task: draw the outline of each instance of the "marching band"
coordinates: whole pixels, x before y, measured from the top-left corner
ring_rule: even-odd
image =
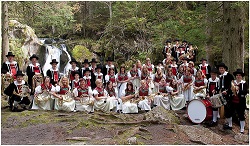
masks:
[[[45,71],[45,76],[38,61],[39,58],[34,54],[30,57],[31,64],[27,67],[26,74],[28,77],[28,83],[23,78],[24,74],[19,69],[19,65],[14,59],[15,55],[10,51],[6,56],[8,60],[2,64],[2,81],[7,75],[14,79],[9,81],[9,85],[4,89],[4,93],[9,97],[9,103],[12,111],[17,111],[18,108],[24,109],[61,110],[72,112],[73,111],[84,111],[90,113],[96,111],[126,113],[138,113],[138,111],[149,111],[156,106],[161,106],[167,110],[176,110],[187,109],[191,122],[193,117],[197,116],[200,109],[197,109],[202,105],[206,112],[202,118],[210,120],[209,126],[216,126],[220,107],[224,105],[226,122],[223,128],[232,130],[232,117],[235,110],[240,118],[240,132],[244,133],[245,119],[244,114],[246,106],[246,96],[248,93],[248,84],[242,79],[245,75],[241,69],[237,69],[232,75],[227,72],[228,68],[223,62],[212,69],[210,65],[207,64],[206,59],[202,59],[200,64],[196,69],[194,64],[197,53],[197,47],[194,47],[185,40],[180,45],[180,40],[176,39],[174,45],[171,45],[171,41],[167,40],[162,52],[165,58],[155,66],[152,64],[150,58],[146,58],[146,60],[138,60],[130,67],[121,64],[118,73],[111,57],[108,57],[106,65],[97,64],[98,62],[94,57],[90,63],[87,58],[83,61],[83,68],[77,67],[78,62],[74,59],[70,60],[71,67],[62,77],[57,67],[58,61],[52,58],[50,70]],[[209,111],[212,115],[208,115]],[[236,77],[235,81],[233,75]],[[198,108],[194,111],[192,109]],[[199,123],[205,120],[201,120]]]

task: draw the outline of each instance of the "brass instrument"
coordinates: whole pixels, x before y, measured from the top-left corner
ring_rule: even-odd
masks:
[[[21,88],[21,93],[17,93],[14,89],[13,94],[14,95],[16,95],[21,97],[21,101],[23,98],[24,97],[29,97],[30,96],[29,91],[30,90],[28,86],[26,85],[22,85]]]
[[[204,87],[200,89],[194,89],[193,92],[195,94],[200,93],[205,94],[204,89],[205,88],[207,87]]]
[[[178,57],[178,62],[179,64],[181,60],[186,57],[189,59],[191,59],[191,56],[193,56],[192,51],[194,50],[198,50],[198,47],[196,46],[194,47],[192,47],[187,53],[183,54],[182,55]]]
[[[1,91],[2,95],[5,94],[3,93],[6,88],[14,81],[14,78],[9,74],[2,74],[1,77],[2,84]]]
[[[237,86],[235,84],[233,80],[231,83],[231,89],[233,93],[234,96],[237,96],[237,92],[236,89],[237,91]]]
[[[43,82],[43,75],[41,74],[35,74],[32,78],[32,90],[34,91],[36,87],[42,84]]]
[[[183,91],[189,90],[188,89],[192,84],[192,82],[191,82],[187,84],[183,87]]]

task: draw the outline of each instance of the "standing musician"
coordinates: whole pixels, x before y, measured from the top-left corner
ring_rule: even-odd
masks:
[[[71,85],[71,89],[73,90],[78,87],[79,87],[80,83],[80,72],[79,71],[75,71],[73,75],[74,76],[74,80],[72,80]]]
[[[179,46],[176,51],[177,56],[176,54],[177,57],[177,61],[180,62],[182,59],[185,53],[185,47],[181,46]]]
[[[164,75],[165,69],[165,67],[164,67],[162,62],[160,60],[155,68],[155,73],[159,67]]]
[[[142,80],[141,83],[141,87],[139,89],[139,98],[141,99],[138,104],[138,107],[142,110],[147,111],[151,110],[151,99],[148,99],[149,96],[152,92],[148,85],[147,86],[146,80]]]
[[[183,40],[182,43],[181,47],[185,49],[182,49],[185,51],[185,55],[187,53],[189,45],[188,47],[188,45],[186,40]]]
[[[149,76],[150,78],[150,73],[145,65],[144,67],[143,65],[140,78],[142,80],[147,80],[148,78]]]
[[[90,69],[94,74],[96,72],[97,64],[97,62],[95,58],[92,58],[91,63],[90,61],[91,64]]]
[[[133,64],[132,69],[128,72],[128,76],[134,87],[135,91],[137,91],[140,86],[140,78],[141,72],[138,68],[137,70],[136,64]]]
[[[151,76],[151,74],[152,74],[154,69],[154,65],[152,64],[151,63],[150,58],[146,58],[146,62],[147,63],[143,64],[144,67],[145,65],[148,70]]]
[[[177,76],[178,70],[178,65],[176,63],[176,59],[174,57],[172,60],[172,64],[169,66],[171,66],[173,75]]]
[[[172,56],[177,60],[178,60],[176,50],[177,52],[177,48],[180,46],[179,42],[180,40],[179,39],[175,39],[174,41],[175,43],[172,48],[171,51],[171,56]]]
[[[173,74],[172,69],[173,68],[168,68],[167,71],[167,75],[165,76],[166,82],[167,83],[169,84],[172,80],[177,80],[175,75]]]
[[[172,44],[171,46],[171,40],[167,39],[169,40],[166,40],[166,44],[163,49],[162,52],[162,53],[165,59],[166,52],[167,53],[171,53],[169,54],[173,53],[171,51]]]
[[[25,110],[26,108],[27,110],[30,103],[29,97],[28,96],[31,91],[27,83],[23,79],[24,74],[20,71],[17,71],[16,75],[15,73],[16,79],[16,81],[15,81],[8,86],[4,91],[5,94],[11,98],[9,100],[10,106],[11,111],[17,111],[18,109],[18,105],[19,105]]]
[[[61,110],[65,111],[70,112],[74,111],[75,107],[75,101],[72,96],[70,89],[69,83],[69,79],[65,76],[64,76],[60,79],[59,86],[56,86],[56,90],[57,94],[55,93],[51,94],[55,97],[55,102],[54,109],[57,110]]]
[[[188,66],[188,58],[186,57],[185,56],[182,60],[183,63],[179,66],[183,66],[184,70],[185,73],[185,71]]]
[[[208,82],[205,76],[201,70],[198,70],[196,75],[193,88],[194,88],[193,91],[195,95],[196,98],[200,97],[201,98],[205,98],[206,96],[206,92],[207,82]]]
[[[122,106],[122,112],[125,113],[138,113],[138,109],[137,104],[132,101],[135,101],[136,99],[135,90],[134,90],[132,82],[128,82],[127,85],[126,89],[125,90],[125,96],[121,97],[123,103]]]
[[[86,80],[82,78],[81,78],[79,82],[80,82],[80,85],[76,88],[73,90],[73,94],[76,106],[75,109],[77,111],[81,111],[94,112],[93,103],[94,103],[94,99],[92,95],[92,91],[91,87],[88,86]]]
[[[237,69],[233,74],[236,78],[237,79],[232,81],[232,85],[231,90],[232,88],[232,111],[236,111],[240,122],[240,131],[243,135],[244,133],[245,122],[245,118],[246,100],[246,96],[248,92],[249,94],[249,90],[247,82],[243,80],[243,78],[245,75],[242,69]]]
[[[166,54],[166,58],[164,58],[164,60],[162,62],[164,67],[167,68],[172,64],[172,58],[170,53],[168,53]]]
[[[26,71],[28,78],[28,84],[32,87],[32,91],[31,94],[33,94],[35,90],[36,87],[40,85],[40,84],[37,83],[36,85],[36,80],[39,80],[40,77],[42,81],[43,79],[43,75],[44,77],[42,69],[39,63],[37,62],[39,58],[38,57],[36,54],[34,54],[29,58],[31,62],[27,67]]]
[[[84,75],[85,71],[86,70],[91,71],[89,66],[89,62],[88,59],[84,59],[84,60],[83,64],[82,62],[83,66],[79,71],[80,71],[80,78],[83,78],[85,74]],[[91,74],[90,75],[91,77]]]
[[[223,129],[227,129],[232,130],[232,117],[233,113],[232,108],[232,97],[230,95],[232,94],[231,85],[232,80],[234,80],[233,76],[229,73],[227,71],[228,67],[223,63],[221,63],[216,67],[219,69],[220,75],[219,74],[220,80],[220,90],[222,94],[222,96],[226,99],[227,103],[224,107],[225,113],[225,115],[227,122],[223,127]]]
[[[110,68],[107,75],[105,77],[105,82],[107,83],[109,81],[113,83],[113,87],[116,87],[117,86],[116,75],[115,77],[115,72],[114,68]]]
[[[69,79],[70,79],[70,83],[72,83],[72,82],[75,78],[74,79],[74,74],[77,70],[79,73],[79,67],[77,67],[78,62],[73,58],[72,58],[71,62],[70,60],[71,67],[67,72],[66,74]]]
[[[40,85],[35,88],[35,93],[33,102],[31,110],[32,109],[36,109],[51,110],[53,109],[53,98],[51,96],[52,92],[54,92],[56,91],[56,87],[53,86],[50,82],[50,78],[51,77],[47,76],[44,78],[44,82]]]
[[[103,74],[105,77],[108,73],[110,68],[113,68],[116,75],[117,73],[117,69],[113,63],[113,59],[110,58],[112,57],[108,57],[107,61],[106,59],[107,63],[103,68]]]
[[[125,69],[125,65],[124,64],[120,66],[120,70],[119,73],[116,74],[117,82],[118,92],[118,96],[120,99],[123,95],[124,97],[126,86],[126,85],[129,80],[128,74],[127,74]]]
[[[8,52],[8,54],[6,56],[8,60],[2,64],[1,72],[2,74],[6,74],[12,76],[15,80],[16,78],[16,76],[15,76],[17,72],[19,69],[19,64],[15,61],[14,60],[15,55],[11,52]]]
[[[197,70],[194,66],[194,62],[193,61],[189,61],[188,66],[190,69],[191,74],[194,76],[196,76]]]
[[[91,75],[92,73],[90,69],[88,68],[86,68],[83,72],[83,77],[82,78],[86,80],[88,86],[91,87],[93,86],[91,86],[92,84],[94,79],[93,79]]]
[[[209,98],[215,95],[218,95],[219,93],[220,87],[219,83],[220,85],[220,79],[217,77],[218,71],[216,68],[213,68],[210,73],[211,75],[211,76],[208,80],[207,87],[206,91],[207,89],[207,98]],[[212,108],[213,112],[213,118],[212,120],[209,124],[209,126],[215,126],[219,123],[217,123],[217,118],[219,113],[218,108]]]
[[[162,106],[164,109],[169,110],[170,108],[170,103],[168,95],[167,90],[166,91],[167,84],[164,78],[161,78],[161,79],[159,83],[159,90],[157,94],[154,98],[154,106]]]
[[[60,80],[60,76],[59,71],[57,66],[58,62],[57,63],[56,59],[52,59],[52,62],[49,63],[52,65],[52,68],[46,71],[48,72],[46,72],[47,76],[51,77],[50,78],[50,83],[52,83],[54,85],[58,84],[59,80]]]
[[[160,68],[158,68],[155,74],[152,75],[152,77],[154,85],[154,89],[153,93],[158,93],[159,88],[159,84],[162,78],[166,78],[165,74],[163,74]]]
[[[211,66],[206,63],[207,61],[207,60],[203,58],[199,61],[203,62],[199,65],[199,69],[202,70],[203,74],[207,76],[206,77],[208,80],[210,77]]]

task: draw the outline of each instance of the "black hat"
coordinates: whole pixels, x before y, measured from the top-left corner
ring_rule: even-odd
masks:
[[[157,65],[158,64],[163,64],[162,61],[158,61]]]
[[[226,71],[228,68],[224,63],[221,63],[217,65],[218,70],[220,66],[221,67],[224,67]]]
[[[52,59],[52,63],[51,61],[50,64],[56,63],[57,64],[59,63],[55,60],[57,59]]]
[[[97,63],[96,59],[94,58],[93,57],[91,63]]]
[[[245,73],[241,70],[243,69],[237,69],[234,73],[233,71],[233,75],[236,76],[237,74],[241,74],[243,78],[244,75],[245,77]]]
[[[85,63],[89,64],[88,58],[87,60],[86,58],[82,64],[86,64]]]
[[[188,41],[184,40],[181,42],[185,42],[188,43],[186,42]]]
[[[23,76],[25,75],[21,72],[23,71],[18,70],[15,76]]]
[[[171,40],[167,39],[169,40],[166,40],[166,43],[171,43]]]
[[[100,64],[98,64],[96,68],[97,69],[102,69],[102,65]]]
[[[29,58],[31,61],[32,58],[36,58],[38,61],[39,57],[35,54],[34,54]]]
[[[68,63],[72,64],[70,63],[75,62],[77,64],[78,63],[73,57],[72,60]]]
[[[107,57],[109,58],[105,61],[112,61],[114,60],[110,57]]]
[[[218,69],[214,67],[213,67],[210,72],[210,73],[214,73],[218,74]]]
[[[177,37],[174,41],[174,42],[179,41],[180,41]]]
[[[189,45],[190,46],[194,44],[190,42],[189,42],[188,46]]]
[[[207,59],[203,58],[199,61],[207,61]]]
[[[79,74],[81,73],[77,70],[73,72],[73,76],[75,76],[75,74],[81,75]]]
[[[11,56],[15,56],[12,52],[8,52],[8,55],[7,53],[6,57]]]
[[[85,70],[83,72],[84,75],[88,70],[91,74],[91,69],[90,71],[89,67],[85,68]]]

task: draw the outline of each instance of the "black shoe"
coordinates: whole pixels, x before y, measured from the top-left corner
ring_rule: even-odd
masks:
[[[233,130],[231,129],[233,128],[228,126],[230,125],[226,124],[224,126],[223,124],[223,129],[226,130]]]
[[[218,125],[218,122],[211,121],[208,125],[209,127],[213,127]]]
[[[244,134],[244,132],[239,132],[242,134]]]

